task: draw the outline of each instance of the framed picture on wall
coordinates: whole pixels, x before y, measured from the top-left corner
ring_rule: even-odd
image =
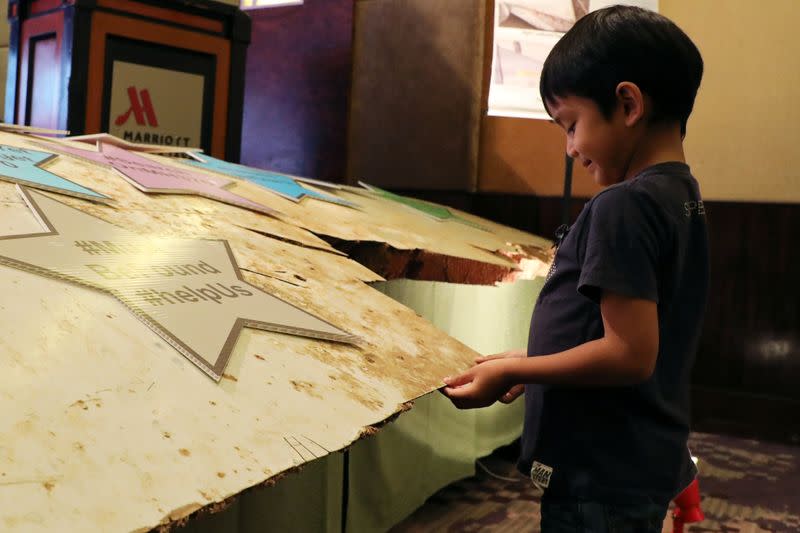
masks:
[[[654,11],[658,11],[658,0],[496,0],[494,16],[494,40],[491,82],[489,92],[489,115],[550,120],[539,94],[539,80],[544,62],[556,42],[573,26],[576,21],[589,12],[616,4],[636,5]]]

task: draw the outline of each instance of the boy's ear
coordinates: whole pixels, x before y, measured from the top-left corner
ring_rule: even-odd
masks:
[[[615,94],[623,112],[626,126],[634,126],[642,119],[645,113],[645,99],[641,90],[635,83],[624,81],[617,85]]]

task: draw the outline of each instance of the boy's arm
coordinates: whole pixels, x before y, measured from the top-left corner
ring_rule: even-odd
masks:
[[[604,337],[556,354],[524,358],[506,358],[487,361],[477,365],[461,375],[445,379],[446,386],[442,391],[459,408],[483,407],[493,404],[515,385],[523,383],[559,384],[564,385],[629,385],[642,382],[649,378],[655,367],[659,342],[657,305],[653,301],[629,297],[604,290],[600,305],[604,328]]]

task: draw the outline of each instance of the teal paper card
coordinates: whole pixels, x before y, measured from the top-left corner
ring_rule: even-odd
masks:
[[[182,161],[198,167],[230,175],[247,180],[296,202],[306,196],[317,199],[347,206],[354,206],[352,203],[327,194],[317,192],[303,187],[289,176],[224,161],[205,155],[201,155],[205,162],[190,160]]]
[[[58,155],[52,153],[0,144],[0,178],[37,188],[65,194],[91,200],[108,201],[110,198],[50,172],[40,167]]]

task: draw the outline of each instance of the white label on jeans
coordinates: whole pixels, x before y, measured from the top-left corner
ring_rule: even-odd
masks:
[[[548,488],[553,471],[553,468],[535,461],[531,468],[530,474],[533,484],[540,489]]]

